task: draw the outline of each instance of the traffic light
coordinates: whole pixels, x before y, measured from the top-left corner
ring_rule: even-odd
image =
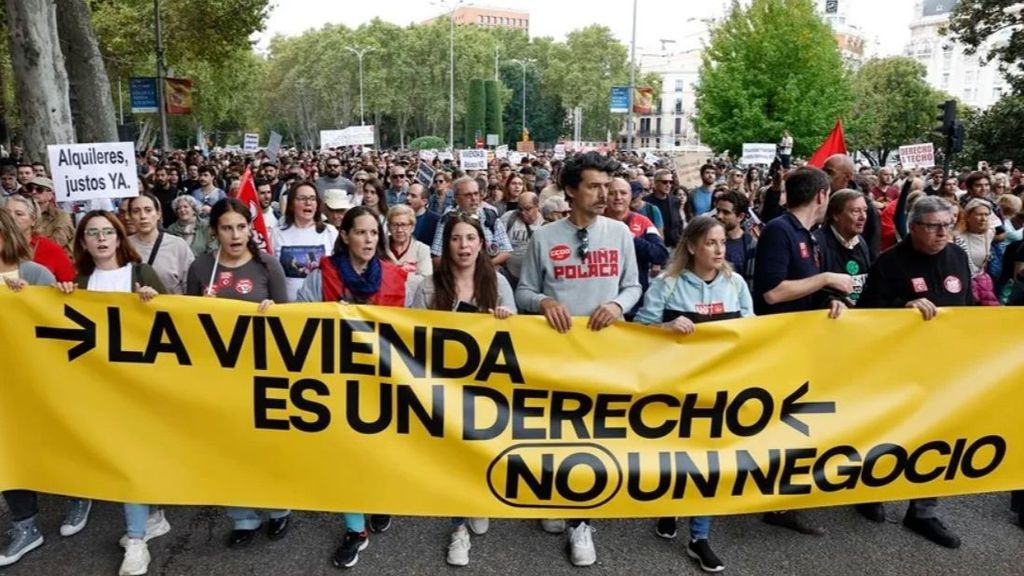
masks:
[[[957,104],[955,100],[948,100],[937,106],[943,112],[935,118],[940,122],[940,126],[935,130],[949,137],[953,136],[954,131],[957,118]]]
[[[949,147],[952,153],[956,154],[962,151],[964,142],[965,134],[964,126],[960,121],[955,121],[952,135],[950,139]]]

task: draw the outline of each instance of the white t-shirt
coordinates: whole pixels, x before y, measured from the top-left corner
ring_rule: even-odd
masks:
[[[315,226],[300,228],[292,225],[284,229],[276,227],[271,230],[272,247],[285,272],[289,301],[294,302],[298,292],[309,273],[319,268],[319,262],[322,257],[331,255],[338,236],[338,230],[328,223],[321,233],[317,233]]]
[[[125,292],[129,293],[133,292],[132,279],[132,265],[128,264],[119,268],[112,270],[102,270],[97,268],[90,276],[88,281],[87,288],[90,291],[117,292]]]

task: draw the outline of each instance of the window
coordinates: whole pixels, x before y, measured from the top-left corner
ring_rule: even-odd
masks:
[[[657,119],[656,117],[656,126],[655,131],[660,134],[662,131],[662,118],[658,117]]]
[[[478,16],[478,23],[482,24],[483,23],[485,22],[485,17],[483,16]]]
[[[977,89],[972,85],[965,87],[964,92],[964,99],[968,102],[974,102],[976,97]]]
[[[684,90],[684,80],[680,79],[676,79],[675,82],[674,91],[677,92],[683,92]]]
[[[941,83],[941,87],[944,88],[948,88],[950,75],[947,71],[947,73],[943,73]]]
[[[681,98],[677,98],[675,101],[675,106],[674,108],[675,114],[682,114],[683,112],[683,103]]]
[[[681,134],[682,130],[682,118],[675,118],[674,134],[679,135],[677,134]]]

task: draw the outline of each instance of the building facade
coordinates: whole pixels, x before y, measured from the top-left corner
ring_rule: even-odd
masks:
[[[454,20],[456,24],[467,25],[474,25],[484,27],[501,27],[522,30],[529,33],[529,12],[506,9],[485,7],[471,5],[458,7],[454,12]],[[447,19],[449,14],[444,14],[431,19],[431,21],[441,18]]]
[[[634,115],[634,131],[633,146],[640,149],[679,150],[700,146],[700,141],[693,124],[696,102],[696,90],[701,62],[701,51],[698,47],[676,51],[661,51],[638,54],[640,72],[658,74],[661,82],[660,97],[655,99],[652,114]],[[626,134],[625,128],[620,136],[620,141],[625,142]]]
[[[921,63],[927,69],[926,80],[933,87],[961,100],[971,106],[984,110],[1000,99],[1003,94],[1010,90],[996,63],[983,65],[984,57],[990,47],[1006,42],[1013,30],[1004,30],[994,35],[973,55],[965,55],[963,46],[956,43],[951,38],[940,33],[941,28],[948,23],[950,13],[958,0],[915,0],[914,19],[910,24],[911,38],[904,51],[905,55]]]

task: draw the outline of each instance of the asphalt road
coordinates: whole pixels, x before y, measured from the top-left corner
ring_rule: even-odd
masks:
[[[713,520],[711,542],[731,575],[957,575],[1024,576],[1024,533],[1009,510],[1009,495],[1000,493],[942,500],[939,514],[964,540],[960,550],[945,550],[904,529],[900,523],[906,503],[887,503],[888,524],[869,524],[848,507],[810,511],[811,518],[829,528],[829,535],[811,538],[763,524],[755,514]],[[449,526],[448,519],[400,517],[384,535],[372,535],[370,545],[350,573],[409,575],[436,574],[538,575],[623,574],[702,574],[684,552],[685,521],[676,541],[668,541],[655,537],[653,520],[595,521],[598,564],[589,568],[572,568],[564,552],[564,536],[544,534],[536,521],[494,520],[487,535],[474,536],[469,567],[449,568],[444,562]],[[329,562],[341,534],[340,516],[320,513],[296,513],[290,532],[282,541],[271,542],[261,535],[247,550],[228,550],[224,544],[231,527],[221,508],[208,507],[172,508],[166,511],[173,531],[149,543],[153,559],[149,574],[162,576],[193,575],[327,575],[340,573]],[[80,575],[115,575],[122,556],[116,542],[124,530],[122,507],[109,503],[97,503],[87,528],[72,538],[60,538],[58,531],[64,502],[57,497],[41,498],[41,525],[48,541],[16,565],[0,570],[1,576]],[[0,522],[5,529],[9,519],[0,507]]]

